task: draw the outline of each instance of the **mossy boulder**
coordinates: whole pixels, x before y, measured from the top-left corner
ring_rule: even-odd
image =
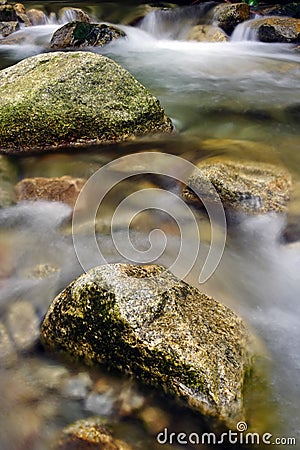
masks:
[[[251,340],[244,322],[229,309],[188,284],[178,279],[162,266],[153,265],[143,266],[124,264],[112,264],[97,267],[79,277],[54,299],[41,326],[41,338],[46,348],[68,354],[89,364],[101,363],[134,375],[146,383],[162,388],[167,392],[186,401],[189,406],[229,426],[244,418],[243,405],[243,389],[245,376],[251,368]]]
[[[104,46],[112,41],[126,36],[126,34],[121,30],[115,27],[105,24],[97,24],[78,21],[74,21],[64,25],[55,32],[52,37],[50,43],[50,49],[77,48],[81,48],[91,46]]]
[[[265,17],[267,18],[257,19],[252,21],[249,25],[252,29],[256,31],[257,37],[260,41],[264,42],[273,43],[300,43],[300,20],[295,18],[283,17]]]
[[[191,176],[189,180],[189,186],[183,189],[183,198],[187,201],[196,205],[200,205],[200,200],[194,193],[194,191],[201,193],[208,196],[207,200],[210,200],[207,190],[207,181],[208,179],[217,192],[225,208],[232,209],[249,214],[255,214],[271,212],[284,212],[290,196],[290,190],[292,181],[291,176],[286,169],[276,165],[267,163],[248,160],[229,159],[225,157],[213,157],[202,161],[197,166],[199,170],[195,171]]]
[[[153,132],[170,132],[172,128],[171,121],[165,115],[159,101],[126,70],[109,58],[87,52],[54,52],[31,57],[7,69],[0,71],[0,151],[9,153],[26,151],[43,150],[97,143],[110,143]]]
[[[213,17],[213,22],[219,27],[225,31],[226,33],[230,35],[238,24],[250,19],[250,8],[248,4],[244,3],[221,3],[215,7]]]

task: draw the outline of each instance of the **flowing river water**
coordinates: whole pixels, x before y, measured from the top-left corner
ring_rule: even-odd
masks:
[[[103,48],[93,48],[92,51],[108,56],[125,67],[158,98],[176,127],[176,134],[166,138],[146,138],[93,151],[14,158],[20,177],[72,175],[87,178],[106,163],[122,156],[143,151],[158,151],[180,156],[192,162],[214,155],[234,154],[235,158],[249,157],[258,161],[278,162],[289,169],[296,185],[300,177],[299,102],[300,74],[299,55],[290,44],[266,44],[255,41],[246,24],[238,26],[229,42],[212,43],[186,42],[181,34],[193,24],[180,14],[170,22],[162,13],[149,15],[136,27],[118,24],[128,34],[126,39],[116,41]],[[300,350],[300,243],[286,244],[282,238],[287,219],[285,215],[268,214],[249,218],[242,217],[229,227],[225,251],[215,274],[199,288],[227,304],[245,319],[259,338],[269,364],[268,387],[262,396],[252,399],[253,416],[273,426],[276,420],[278,435],[296,437],[300,443]],[[82,271],[74,250],[70,233],[61,233],[62,227],[68,228],[69,207],[61,204],[38,202],[34,204],[21,204],[0,210],[1,244],[6,247],[14,269],[11,275],[0,285],[1,317],[5,317],[12,302],[26,299],[32,302],[41,319],[55,295]],[[49,381],[46,394],[42,389],[41,397],[24,403],[25,392],[13,398],[6,391],[15,389],[32,375],[32,385],[39,393],[39,378],[45,377],[46,369],[39,365],[39,359],[57,379],[64,370],[65,363],[54,360],[37,348],[32,354],[19,355],[18,363],[13,369],[1,368],[0,388],[4,398],[0,448],[4,450],[31,449],[46,450],[57,430],[77,419],[108,410],[103,416],[113,416],[108,407],[110,390],[99,405],[90,395],[88,400],[69,399],[65,391],[55,390],[55,381]],[[55,14],[62,5],[58,2],[46,2],[42,5],[24,1],[26,7],[42,7],[48,17],[45,25],[21,29],[14,36],[19,38],[16,44],[0,45],[0,67],[7,67],[26,57],[46,51],[53,32],[59,27]],[[165,254],[157,260],[167,265],[178,248],[178,237],[171,222],[162,214],[155,216],[152,222],[147,215],[137,226],[134,237],[137,246],[142,246],[150,229],[162,226],[169,239]],[[99,21],[103,19],[117,24],[137,6],[111,3],[84,3],[84,8]],[[161,448],[139,425],[128,420],[123,423],[119,435],[140,443],[138,448]],[[163,425],[165,416],[184,430],[197,425],[197,418],[188,416],[185,420],[172,404],[164,407]],[[107,261],[127,261],[131,256],[121,257],[113,248],[113,242],[108,234],[100,230],[99,237]],[[20,443],[27,430],[20,432],[14,428],[26,428],[26,423],[31,421],[44,428],[36,433],[44,436]],[[29,276],[31,269],[44,263],[59,269],[41,279]],[[102,382],[112,386],[127,382],[115,375],[102,373]],[[121,200],[117,190],[106,206],[108,217]],[[199,269],[197,263],[187,280],[197,287]],[[129,190],[139,187],[139,180],[130,183]],[[261,404],[267,396],[270,405],[264,409]],[[47,419],[39,423],[33,412]],[[296,200],[292,206],[300,212],[300,204]],[[122,216],[118,232],[122,238]],[[63,4],[80,7],[83,3]],[[94,265],[93,255],[90,255],[90,266]],[[101,375],[90,372],[91,379]],[[147,394],[155,401],[153,391]]]

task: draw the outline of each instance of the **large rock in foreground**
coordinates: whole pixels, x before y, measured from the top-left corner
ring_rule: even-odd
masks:
[[[121,141],[127,138],[152,132],[171,131],[172,127],[170,119],[166,118],[158,100],[127,71],[109,58],[86,52],[54,52],[31,57],[11,67],[0,72],[0,150],[4,152],[15,152],[56,148],[64,146]]]
[[[243,390],[244,378],[251,365],[248,333],[243,322],[229,309],[198,290],[179,280],[164,268],[156,265],[140,266],[125,264],[112,264],[97,267],[79,277],[57,296],[50,307],[41,327],[41,338],[45,345],[52,350],[65,352],[88,363],[104,363],[108,365],[133,374],[148,384],[161,387],[167,392],[185,400],[191,407],[216,418],[227,425],[236,425],[237,421],[243,418]]]

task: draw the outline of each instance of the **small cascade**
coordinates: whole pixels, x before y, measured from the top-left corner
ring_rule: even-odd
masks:
[[[257,30],[251,27],[251,23],[257,19],[252,19],[241,23],[235,28],[233,32],[230,40],[233,41],[258,41],[259,39],[258,40]]]
[[[178,39],[184,36],[193,25],[211,22],[211,19],[208,14],[217,3],[213,1],[203,3],[190,6],[164,9],[158,9],[150,12],[144,17],[139,26],[143,30],[158,39]]]

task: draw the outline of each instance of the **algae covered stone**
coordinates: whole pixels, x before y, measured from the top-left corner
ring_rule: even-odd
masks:
[[[91,46],[103,46],[115,40],[126,36],[123,31],[115,27],[105,24],[88,23],[79,21],[74,21],[64,25],[55,32],[52,37],[50,43],[50,48],[54,49],[73,48],[79,48]]]
[[[243,417],[243,392],[244,379],[252,364],[250,338],[246,327],[242,320],[229,309],[188,284],[178,279],[162,266],[155,265],[143,266],[124,264],[111,264],[97,267],[79,277],[54,299],[41,326],[41,339],[45,346],[49,349],[69,354],[76,359],[82,360],[89,364],[102,363],[134,375],[145,383],[163,388],[167,392],[186,401],[188,405],[204,414],[214,417],[227,425],[234,424]]]
[[[189,186],[183,189],[183,198],[187,201],[198,205],[200,201],[193,191],[208,195],[206,186],[208,180],[217,192],[224,206],[228,208],[249,214],[255,214],[271,212],[281,212],[285,211],[290,195],[291,184],[292,182],[290,173],[284,168],[273,164],[248,160],[237,160],[224,157],[213,157],[202,161],[196,165],[198,169],[193,173],[189,179]]]
[[[30,57],[11,67],[0,71],[0,150],[4,152],[16,152],[32,150],[55,149],[65,146],[96,143],[109,143],[152,132],[172,131],[171,121],[165,117],[164,112],[158,100],[127,71],[109,58],[87,52],[55,52]]]

